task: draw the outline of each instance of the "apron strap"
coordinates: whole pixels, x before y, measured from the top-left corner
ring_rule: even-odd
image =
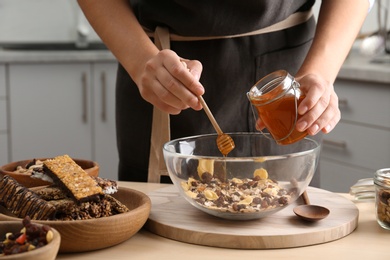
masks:
[[[160,183],[160,175],[168,175],[168,174],[163,156],[163,145],[170,140],[170,121],[169,114],[160,110],[156,107],[153,107],[153,116],[152,123],[151,140],[149,161],[148,172],[148,182],[155,182]],[[169,30],[163,27],[157,27],[154,36],[154,40],[155,44],[160,50],[165,49],[169,49],[170,45]]]
[[[171,33],[169,35],[169,39],[172,41],[192,41],[211,40],[222,39],[235,38],[263,34],[283,30],[303,23],[309,20],[313,15],[312,9],[304,12],[297,12],[292,14],[284,20],[277,23],[264,28],[249,32],[240,34],[229,35],[215,36],[183,36]],[[144,27],[143,29],[149,37],[155,37],[155,32],[152,31]]]

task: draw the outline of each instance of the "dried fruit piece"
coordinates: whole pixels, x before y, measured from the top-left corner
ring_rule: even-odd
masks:
[[[253,175],[254,177],[258,176],[259,178],[264,180],[267,179],[268,179],[268,174],[267,170],[263,168],[260,168],[255,170]]]
[[[45,225],[42,226],[32,223],[30,217],[25,217],[22,222],[23,228],[18,232],[10,233],[12,232],[7,233],[4,240],[0,241],[0,260],[2,256],[12,255],[29,251],[45,246],[53,240],[54,233],[52,231],[49,226]],[[15,259],[20,257],[11,257],[8,259]]]
[[[248,196],[246,197],[237,204],[250,205],[252,203],[253,199],[251,196]]]
[[[194,180],[199,176],[191,177],[186,181],[182,181],[182,186],[186,196],[190,197],[198,204],[206,208],[222,212],[241,213],[257,212],[264,211],[288,205],[292,197],[296,195],[294,190],[287,190],[280,186],[275,182],[268,178],[268,172],[263,167],[256,170],[255,178],[235,178],[224,180],[219,179],[216,175],[212,176],[208,174],[201,176],[203,177],[207,176],[207,181],[203,180]]]
[[[208,189],[209,190],[205,190],[204,192],[204,196],[205,194],[206,199],[210,200],[214,200],[218,199],[218,195],[213,191]]]
[[[202,176],[204,173],[208,173],[212,175],[214,174],[214,160],[212,159],[200,159],[198,165],[197,169],[198,175],[201,179],[203,179]]]

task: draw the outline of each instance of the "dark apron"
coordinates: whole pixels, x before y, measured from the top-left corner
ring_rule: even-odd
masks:
[[[205,88],[204,98],[224,132],[256,132],[254,119],[246,93],[257,80],[269,73],[279,69],[285,69],[293,75],[297,72],[310,46],[314,34],[315,24],[314,18],[307,22],[281,31],[251,36],[227,39],[181,42],[172,41],[170,48],[180,56],[189,59],[196,59],[203,63],[203,71],[200,81]],[[130,181],[147,181],[153,106],[142,99],[136,86],[123,68],[119,65],[117,81],[116,103],[117,125],[117,136],[119,155],[119,180]],[[180,114],[170,116],[171,139],[188,136],[211,133],[215,132],[204,112],[187,109]]]

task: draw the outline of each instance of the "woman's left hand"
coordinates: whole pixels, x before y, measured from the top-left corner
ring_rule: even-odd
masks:
[[[296,125],[297,130],[302,132],[307,130],[310,135],[315,135],[321,130],[325,133],[329,133],[334,128],[341,118],[341,113],[338,106],[338,97],[334,90],[334,86],[319,75],[313,74],[307,74],[309,75],[300,76],[296,78],[305,97],[298,107],[298,112],[301,116]]]

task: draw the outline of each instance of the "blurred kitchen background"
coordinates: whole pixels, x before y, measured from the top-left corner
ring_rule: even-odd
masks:
[[[75,44],[80,47],[84,47],[89,43],[101,42],[99,38],[90,26],[75,0],[71,1],[61,0],[36,0],[32,1],[26,0],[0,0],[0,45],[8,47],[19,46],[23,44]]]
[[[96,160],[101,166],[100,175],[107,178],[116,179],[117,161],[114,106],[116,61],[87,22],[76,1],[62,0],[0,0],[0,166],[11,161],[68,154],[73,157]],[[340,100],[340,107],[342,111],[342,120],[333,132],[326,136],[320,161],[321,187],[332,191],[348,192],[349,188],[359,179],[372,177],[376,169],[390,167],[390,59],[385,50],[385,40],[389,35],[390,22],[387,18],[390,0],[377,0],[362,28],[360,35],[343,67],[335,84]],[[317,1],[314,11],[317,15],[321,1]]]

